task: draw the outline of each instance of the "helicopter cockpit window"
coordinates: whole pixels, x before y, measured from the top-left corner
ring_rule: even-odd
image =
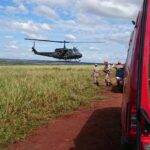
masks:
[[[72,50],[75,52],[77,52],[77,50],[75,49]]]
[[[78,49],[74,47],[73,46],[73,51],[76,52],[78,52]]]

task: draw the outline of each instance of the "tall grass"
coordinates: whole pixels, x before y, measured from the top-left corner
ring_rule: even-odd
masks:
[[[88,104],[92,99],[101,99],[101,87],[97,87],[92,84],[91,75],[91,67],[85,66],[72,67],[64,66],[60,67],[54,66],[55,67],[45,66],[2,66],[0,69],[0,144],[13,142],[14,141],[25,137],[27,133],[36,127],[50,120],[51,119],[76,109],[80,106]]]

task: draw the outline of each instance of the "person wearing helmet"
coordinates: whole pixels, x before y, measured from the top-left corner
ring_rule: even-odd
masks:
[[[99,73],[98,65],[96,64],[95,63],[93,70],[92,71],[93,83],[97,85],[98,86],[99,86],[99,82],[98,79],[100,74]]]
[[[104,67],[103,71],[105,74],[105,82],[106,86],[111,86],[112,85],[110,77],[110,74],[111,68],[108,62],[106,60],[104,63]]]

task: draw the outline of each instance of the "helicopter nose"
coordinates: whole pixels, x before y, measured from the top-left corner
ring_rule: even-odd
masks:
[[[79,54],[79,58],[82,58],[82,54]]]

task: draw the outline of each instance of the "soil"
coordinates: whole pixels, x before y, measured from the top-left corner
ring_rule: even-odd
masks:
[[[71,114],[62,117],[52,121],[48,124],[41,127],[37,129],[33,132],[23,141],[19,141],[9,145],[9,150],[120,150],[121,148],[120,142],[121,136],[121,120],[120,122],[121,114],[121,109],[122,93],[116,93],[112,92],[107,88],[104,93],[106,95],[104,99],[99,101],[93,101],[89,107],[83,107],[76,111]]]

